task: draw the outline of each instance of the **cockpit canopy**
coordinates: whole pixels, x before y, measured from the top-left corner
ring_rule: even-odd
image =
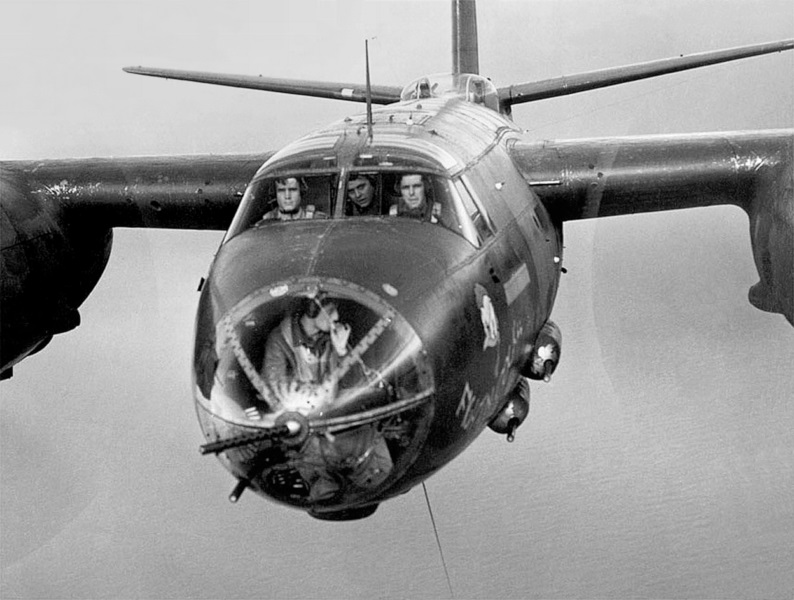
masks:
[[[248,229],[268,226],[273,223],[309,219],[381,218],[404,218],[446,228],[465,238],[475,246],[480,246],[481,238],[473,222],[470,209],[461,198],[460,186],[446,176],[415,166],[407,169],[394,165],[369,165],[363,160],[362,166],[341,170],[331,168],[296,171],[293,167],[269,170],[257,176],[247,189],[237,215],[227,235],[227,240]]]
[[[413,81],[404,87],[401,93],[401,101],[411,101],[426,98],[436,98],[454,96],[475,104],[479,104],[498,112],[499,106],[497,89],[492,82],[483,76],[472,74],[439,74],[425,76]]]

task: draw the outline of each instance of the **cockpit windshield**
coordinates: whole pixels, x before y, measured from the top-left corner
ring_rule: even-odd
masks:
[[[443,227],[461,235],[475,245],[479,245],[479,240],[468,212],[459,197],[456,188],[447,177],[431,172],[425,168],[406,169],[396,165],[380,165],[373,169],[366,160],[360,160],[361,165],[344,171],[342,176],[337,171],[300,173],[280,170],[272,175],[256,178],[246,192],[238,215],[231,227],[227,239],[247,229],[265,227],[273,223],[310,219],[337,219],[370,217],[410,219]]]
[[[498,93],[493,83],[483,76],[472,74],[441,74],[424,76],[406,85],[401,92],[401,101],[409,101],[427,98],[436,98],[452,96],[458,97],[474,104],[480,104],[495,111],[499,111]]]

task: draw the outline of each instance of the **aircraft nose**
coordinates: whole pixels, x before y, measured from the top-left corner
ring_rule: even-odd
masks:
[[[205,448],[216,453],[227,468],[247,486],[278,501],[302,508],[319,517],[376,503],[413,463],[427,435],[433,410],[434,377],[421,340],[381,286],[377,292],[347,277],[334,277],[319,266],[321,251],[296,248],[305,242],[296,235],[278,274],[266,267],[272,263],[242,247],[220,260],[238,270],[236,280],[226,273],[211,281],[200,308],[194,371],[197,410],[208,444]],[[232,292],[220,293],[217,281],[235,282],[238,295],[231,303]],[[255,278],[249,261],[262,264]],[[302,262],[295,253],[304,252]],[[269,238],[264,247],[276,242]]]

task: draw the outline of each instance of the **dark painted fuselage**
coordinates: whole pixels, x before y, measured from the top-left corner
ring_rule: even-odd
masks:
[[[362,117],[349,118],[303,138],[279,152],[260,169],[215,260],[200,300],[194,366],[197,413],[209,443],[231,441],[228,448],[216,451],[223,463],[245,486],[326,519],[366,515],[381,500],[408,490],[460,453],[504,406],[555,299],[561,266],[561,234],[513,164],[505,149],[518,132],[510,121],[485,108],[452,98],[403,103],[375,111],[372,139]],[[261,356],[267,339],[290,314],[296,300],[320,293],[337,298],[341,320],[352,324],[350,344],[371,384],[353,384],[344,408],[330,403],[303,410],[284,408],[264,379]],[[387,178],[415,172],[440,181],[447,194],[444,201],[458,208],[457,228],[394,216],[344,217],[345,184],[351,172],[359,170]],[[252,225],[253,187],[273,175],[300,174],[327,174],[332,201],[322,206],[331,218]],[[317,454],[336,456],[333,493],[322,496],[309,491],[307,447]],[[243,434],[264,435],[281,423],[278,412],[302,413],[300,442],[277,438],[242,444]],[[374,471],[389,473],[363,482],[354,467],[378,454],[389,454]],[[387,443],[371,442],[382,434]],[[382,398],[360,400],[368,394]]]

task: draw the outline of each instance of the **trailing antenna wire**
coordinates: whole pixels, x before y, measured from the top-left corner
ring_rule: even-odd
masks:
[[[450,578],[438,532],[431,506],[427,489],[425,482],[423,480],[422,486],[435,536],[440,555],[441,560],[450,594],[450,598],[454,599],[455,597]]]

